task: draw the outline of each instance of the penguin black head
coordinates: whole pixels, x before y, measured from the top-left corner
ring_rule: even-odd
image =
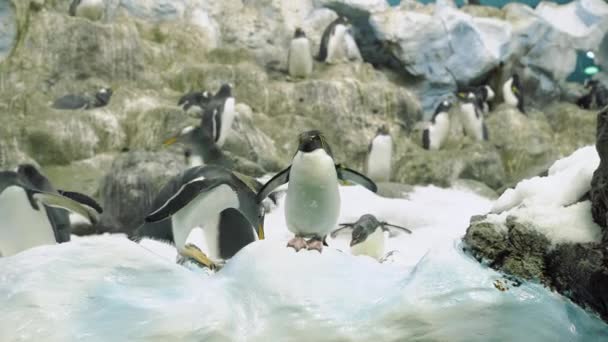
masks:
[[[350,244],[351,247],[358,244],[363,242],[367,239],[369,235],[373,234],[377,229],[382,229],[382,225],[372,214],[366,214],[361,216],[358,221],[353,224],[352,238]]]
[[[466,103],[476,102],[476,96],[474,92],[470,91],[461,91],[456,94],[458,99]]]
[[[441,102],[440,103],[436,109],[435,114],[443,112],[447,113],[451,109],[452,103],[452,102],[446,99]]]
[[[390,133],[388,127],[385,125],[381,125],[377,130],[376,135],[389,135]]]
[[[26,182],[32,186],[37,189],[44,190],[48,191],[50,186],[47,178],[39,172],[37,168],[31,164],[21,164],[16,168],[16,172],[19,178]]]
[[[232,95],[232,88],[233,88],[232,84],[228,83],[224,83],[220,88],[215,97],[226,98],[231,97]]]
[[[322,133],[318,130],[312,130],[300,134],[299,139],[299,145],[298,150],[304,152],[312,152],[320,148],[325,150],[328,155],[332,156],[331,151]]]
[[[304,31],[299,27],[298,27],[295,29],[294,38],[297,38],[306,37],[306,35]]]
[[[96,104],[95,102],[95,107],[100,107],[108,104],[113,93],[112,89],[110,88],[102,88],[95,94]]]
[[[344,25],[348,25],[349,24],[349,20],[348,18],[344,16],[341,16],[336,19],[336,23]]]

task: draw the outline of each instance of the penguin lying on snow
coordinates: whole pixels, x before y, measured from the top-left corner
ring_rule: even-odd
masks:
[[[52,106],[53,108],[58,109],[76,110],[79,109],[89,109],[101,107],[106,106],[109,102],[113,92],[111,88],[101,88],[95,95],[92,99],[90,96],[74,94],[69,94],[61,97],[55,100]]]
[[[585,80],[584,87],[590,91],[588,93],[577,100],[577,104],[580,108],[589,109],[601,109],[607,105],[608,105],[608,89],[602,84],[597,80],[589,80]]]
[[[330,148],[320,131],[314,130],[302,133],[299,137],[299,146],[290,166],[280,172],[267,182],[257,195],[257,200],[260,204],[272,191],[283,184],[289,182],[286,198],[285,215],[288,228],[296,236],[288,242],[287,246],[299,251],[305,247],[321,252],[326,235],[334,228],[337,222],[340,210],[340,196],[338,186],[338,179],[355,182],[364,186],[375,193],[377,188],[373,181],[353,170],[335,164]],[[305,238],[311,238],[307,242]]]
[[[450,121],[449,112],[452,106],[451,101],[445,100],[440,103],[431,119],[430,123],[427,128],[424,129],[422,139],[422,145],[424,149],[431,150],[439,150],[447,140],[450,130]]]
[[[511,106],[516,107],[522,114],[526,114],[524,107],[524,100],[523,91],[518,74],[514,73],[511,78],[506,81],[503,86],[503,94],[504,102]]]
[[[264,238],[263,222],[265,211],[263,205],[256,201],[256,191],[262,187],[255,179],[217,166],[192,167],[172,178],[161,190],[153,202],[153,210],[145,219],[146,223],[137,229],[133,238],[137,240],[146,237],[164,240],[174,243],[179,254],[192,258],[211,269],[215,268],[216,262],[230,258],[249,243]],[[190,232],[196,227],[200,227],[204,231],[205,244],[200,252],[185,244]]]
[[[366,255],[379,260],[385,255],[385,239],[384,232],[388,232],[392,236],[390,228],[395,228],[411,234],[411,230],[403,227],[390,224],[386,222],[379,222],[376,217],[370,214],[365,214],[359,218],[355,223],[344,223],[339,225],[342,226],[330,234],[333,239],[342,231],[346,229],[352,229],[352,237],[350,242],[351,252],[354,255]]]
[[[194,91],[186,94],[181,97],[178,102],[178,106],[180,106],[185,112],[195,111],[199,113],[203,113],[207,105],[210,101],[212,97],[207,91]]]
[[[19,166],[16,172],[10,171],[0,172],[0,256],[9,256],[35,246],[66,242],[70,240],[70,221],[66,210],[76,213],[84,217],[94,224],[98,221],[98,216],[102,211],[98,204],[92,199],[85,195],[73,192],[58,191],[54,189],[48,180],[33,165],[25,164]]]
[[[375,182],[387,182],[390,180],[391,170],[392,146],[392,140],[387,126],[383,125],[378,129],[375,137],[373,138],[368,147],[367,170],[367,176]]]
[[[487,129],[481,113],[481,109],[477,106],[478,101],[474,92],[459,92],[457,96],[461,102],[459,116],[464,128],[465,134],[478,141],[487,141],[489,137]]]
[[[313,61],[311,51],[310,43],[304,32],[301,28],[296,28],[293,39],[292,38],[288,52],[288,72],[291,77],[296,77],[305,78],[311,74],[313,67]]]
[[[336,19],[325,29],[323,33],[317,60],[330,64],[335,63],[346,62],[353,59],[361,59],[361,56],[353,37],[352,36],[349,22],[347,18],[343,16],[341,16]]]

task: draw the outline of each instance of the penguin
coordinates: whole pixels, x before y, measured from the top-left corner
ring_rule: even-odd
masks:
[[[307,78],[311,74],[313,67],[313,61],[311,51],[310,43],[304,32],[301,28],[296,28],[293,39],[291,41],[288,53],[288,72],[291,77]]]
[[[449,112],[452,106],[451,100],[443,100],[436,109],[431,119],[430,124],[427,128],[424,129],[422,139],[422,145],[424,149],[431,150],[439,150],[447,140],[450,129],[450,121]]]
[[[377,186],[372,180],[357,172],[335,163],[330,148],[321,132],[316,129],[299,134],[299,146],[290,166],[280,172],[267,182],[257,194],[258,203],[268,196],[273,190],[285,183],[289,183],[286,196],[285,216],[288,229],[296,236],[288,242],[287,246],[299,251],[304,248],[321,252],[326,236],[336,225],[340,211],[340,197],[338,185],[338,179],[349,181],[360,184],[373,192],[377,192]],[[307,242],[304,238],[310,238]]]
[[[232,95],[232,84],[223,84],[218,91],[209,102],[209,103],[203,114],[203,118],[206,120],[204,128],[211,131],[213,139],[218,146],[218,147],[222,147],[229,133],[236,114],[235,109],[235,99]]]
[[[487,141],[489,137],[487,129],[481,113],[481,108],[478,107],[478,100],[474,92],[458,92],[457,96],[461,102],[459,116],[464,128],[465,134],[478,141]]]
[[[170,180],[161,190],[152,203],[152,211],[145,217],[145,223],[136,230],[132,239],[137,240],[146,237],[169,241],[174,244],[179,254],[192,258],[194,254],[200,263],[211,269],[215,269],[217,263],[230,258],[247,245],[259,239],[264,239],[264,208],[256,199],[256,191],[261,188],[254,179],[236,172],[218,166],[210,165],[187,169]],[[185,244],[192,229],[197,227],[203,228],[205,239],[204,246],[200,246],[204,252],[198,253]]]
[[[350,35],[349,21],[345,16],[341,16],[336,19],[324,30],[317,59],[322,62],[325,62],[329,64],[347,61],[353,53],[349,53],[349,48],[353,49],[351,41],[347,41],[347,35]]]
[[[488,85],[482,85],[484,86],[477,87],[475,91],[475,94],[478,100],[478,105],[482,110],[484,114],[488,114],[490,110],[489,101],[493,100],[495,96],[495,94],[491,87]]]
[[[72,16],[84,17],[94,21],[101,19],[102,16],[105,9],[104,0],[72,0],[69,9],[69,15]]]
[[[391,174],[392,145],[393,143],[387,126],[384,125],[379,127],[374,138],[373,138],[368,147],[367,170],[367,176],[375,182],[389,182]]]
[[[350,244],[351,254],[356,256],[359,255],[366,255],[380,261],[385,255],[385,237],[384,232],[389,232],[389,237],[394,235],[389,228],[397,228],[411,235],[412,231],[404,227],[393,225],[386,222],[379,222],[376,217],[370,214],[364,214],[355,223],[342,223],[339,228],[331,233],[331,237],[334,238],[342,231],[346,229],[352,229],[352,232]]]
[[[512,77],[505,82],[503,86],[503,94],[504,102],[511,106],[516,107],[522,114],[526,114],[524,107],[524,101],[523,90],[520,81],[518,73],[513,73]]]
[[[70,240],[69,219],[65,210],[81,215],[94,224],[98,222],[99,215],[102,211],[98,204],[93,200],[84,195],[71,192],[60,192],[53,189],[48,180],[31,165],[20,165],[16,171],[0,171],[0,235],[0,255],[6,257],[36,246],[53,244],[66,242]]]
[[[95,96],[92,98],[89,96],[77,94],[69,94],[56,99],[52,105],[53,108],[58,109],[68,110],[89,109],[95,108],[102,107],[108,104],[113,93],[111,88],[102,88],[96,92]]]
[[[198,113],[203,113],[206,106],[210,101],[212,97],[207,91],[194,91],[188,93],[184,95],[179,99],[178,104],[184,111],[188,113],[194,111]]]
[[[577,104],[580,108],[587,109],[600,109],[607,105],[608,105],[608,89],[602,84],[598,80],[594,80],[586,79],[584,85],[585,89],[588,89],[588,93],[577,100]]]

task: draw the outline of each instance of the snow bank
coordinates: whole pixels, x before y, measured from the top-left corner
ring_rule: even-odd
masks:
[[[139,245],[121,236],[110,235],[81,238],[66,244],[35,248],[11,257],[0,259],[0,341],[24,340],[67,341],[79,339],[90,341],[128,340],[233,341],[298,341],[440,340],[461,341],[513,340],[553,341],[558,340],[599,340],[608,336],[608,326],[561,297],[539,286],[526,284],[501,293],[493,285],[500,275],[463,254],[458,245],[471,215],[486,212],[492,204],[489,200],[468,192],[427,187],[414,189],[407,200],[381,198],[357,186],[341,187],[342,207],[340,222],[349,222],[366,213],[413,230],[411,235],[402,234],[389,241],[387,249],[398,248],[398,262],[383,265],[367,257],[350,256],[343,240],[332,240],[322,254],[312,251],[295,252],[284,247],[289,235],[283,219],[284,198],[280,199],[278,208],[268,215],[266,229],[268,239],[250,244],[229,261],[221,271],[213,275],[197,273],[175,264],[175,251],[171,246],[148,240]]]

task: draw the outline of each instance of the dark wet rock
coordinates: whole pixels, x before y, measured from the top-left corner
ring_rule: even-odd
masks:
[[[589,193],[592,204],[592,212],[593,220],[599,225],[604,228],[604,232],[605,240],[607,240],[606,228],[608,227],[607,217],[608,209],[608,108],[598,113],[597,124],[596,147],[600,160],[600,164],[594,173],[591,183],[591,189]]]
[[[114,161],[110,170],[103,178],[100,192],[104,210],[97,232],[109,231],[114,233],[118,232],[130,234],[139,226],[150,209],[150,205],[161,188],[169,179],[185,169],[184,159],[177,154],[166,152],[149,152],[138,151],[121,153]]]

